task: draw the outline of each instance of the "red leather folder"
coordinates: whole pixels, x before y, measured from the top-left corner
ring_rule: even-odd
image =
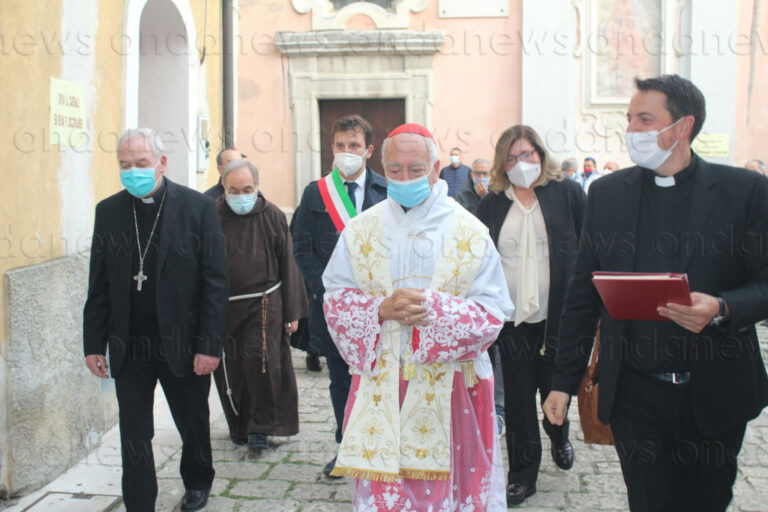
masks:
[[[602,299],[612,319],[619,320],[637,320],[668,321],[668,319],[659,315],[656,308],[671,303],[690,305],[690,290],[686,274],[660,273],[593,272],[593,283]]]

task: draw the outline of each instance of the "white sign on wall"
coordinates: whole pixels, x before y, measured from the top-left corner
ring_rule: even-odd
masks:
[[[462,18],[485,17],[506,17],[509,13],[509,0],[439,0],[438,9],[439,18]]]

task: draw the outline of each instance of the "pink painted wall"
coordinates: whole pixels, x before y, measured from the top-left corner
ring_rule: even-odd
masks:
[[[439,145],[441,163],[447,166],[450,147],[459,146],[464,152],[463,161],[468,164],[477,157],[492,158],[493,146],[500,132],[521,119],[521,55],[518,37],[521,27],[521,0],[510,0],[510,17],[502,18],[449,19],[437,17],[437,1],[431,2],[421,13],[410,13],[410,30],[441,30],[445,32],[445,44],[434,59],[432,129]],[[236,145],[260,170],[260,186],[267,198],[281,207],[294,208],[293,139],[287,73],[288,63],[273,44],[275,31],[308,31],[312,29],[311,14],[298,14],[288,1],[240,0],[240,33],[241,47],[238,59],[239,89]],[[359,16],[349,20],[346,28],[359,30],[372,27],[370,21]]]
[[[240,45],[238,56],[238,83],[236,145],[260,170],[260,188],[268,199],[279,206],[294,207],[293,149],[291,116],[287,74],[288,58],[283,58],[274,43],[274,36],[276,31],[311,31],[311,14],[301,15],[293,9],[289,0],[239,0],[240,21],[239,25]]]
[[[463,163],[470,165],[475,158],[483,157],[492,160],[495,143],[502,130],[521,121],[521,107],[522,83],[521,79],[522,55],[518,37],[522,29],[521,0],[510,0],[510,16],[505,18],[438,18],[438,1],[432,1],[421,13],[411,14],[411,30],[441,30],[445,32],[445,43],[434,59],[434,103],[431,129],[437,141],[441,165],[448,165],[449,151],[454,146],[461,147]]]
[[[738,30],[741,40],[748,43],[752,28],[756,29],[757,39],[753,39],[751,46],[740,46],[737,58],[737,81],[734,135],[734,165],[741,166],[751,159],[756,158],[768,163],[768,149],[766,145],[768,138],[768,69],[768,0],[740,0]],[[757,23],[753,25],[754,3],[759,3],[760,9]]]

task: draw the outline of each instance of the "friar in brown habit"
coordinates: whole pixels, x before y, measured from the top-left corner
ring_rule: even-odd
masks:
[[[298,319],[307,315],[307,302],[305,286],[293,256],[292,242],[285,214],[275,205],[266,200],[258,188],[258,170],[249,161],[235,160],[227,165],[222,174],[222,182],[226,193],[216,201],[226,239],[230,292],[223,360],[214,376],[233,442],[256,449],[267,447],[267,435],[284,436],[297,434],[299,429],[297,385],[291,358],[289,335],[297,329]]]

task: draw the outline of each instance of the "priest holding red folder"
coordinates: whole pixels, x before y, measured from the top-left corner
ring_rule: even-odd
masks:
[[[768,381],[754,325],[768,313],[768,182],[745,170],[707,162],[693,152],[690,146],[705,121],[705,100],[700,90],[689,81],[673,74],[644,80],[636,79],[637,90],[627,110],[626,148],[636,166],[610,174],[592,185],[588,197],[578,255],[563,306],[552,391],[544,404],[545,413],[554,425],[563,422],[569,397],[576,393],[585,369],[599,319],[600,323],[599,376],[600,387],[598,419],[611,425],[632,511],[725,511],[730,501],[746,426],[768,403]],[[662,320],[622,320],[611,317],[593,283],[593,272],[685,273],[690,287],[689,305],[671,302],[656,307]]]

